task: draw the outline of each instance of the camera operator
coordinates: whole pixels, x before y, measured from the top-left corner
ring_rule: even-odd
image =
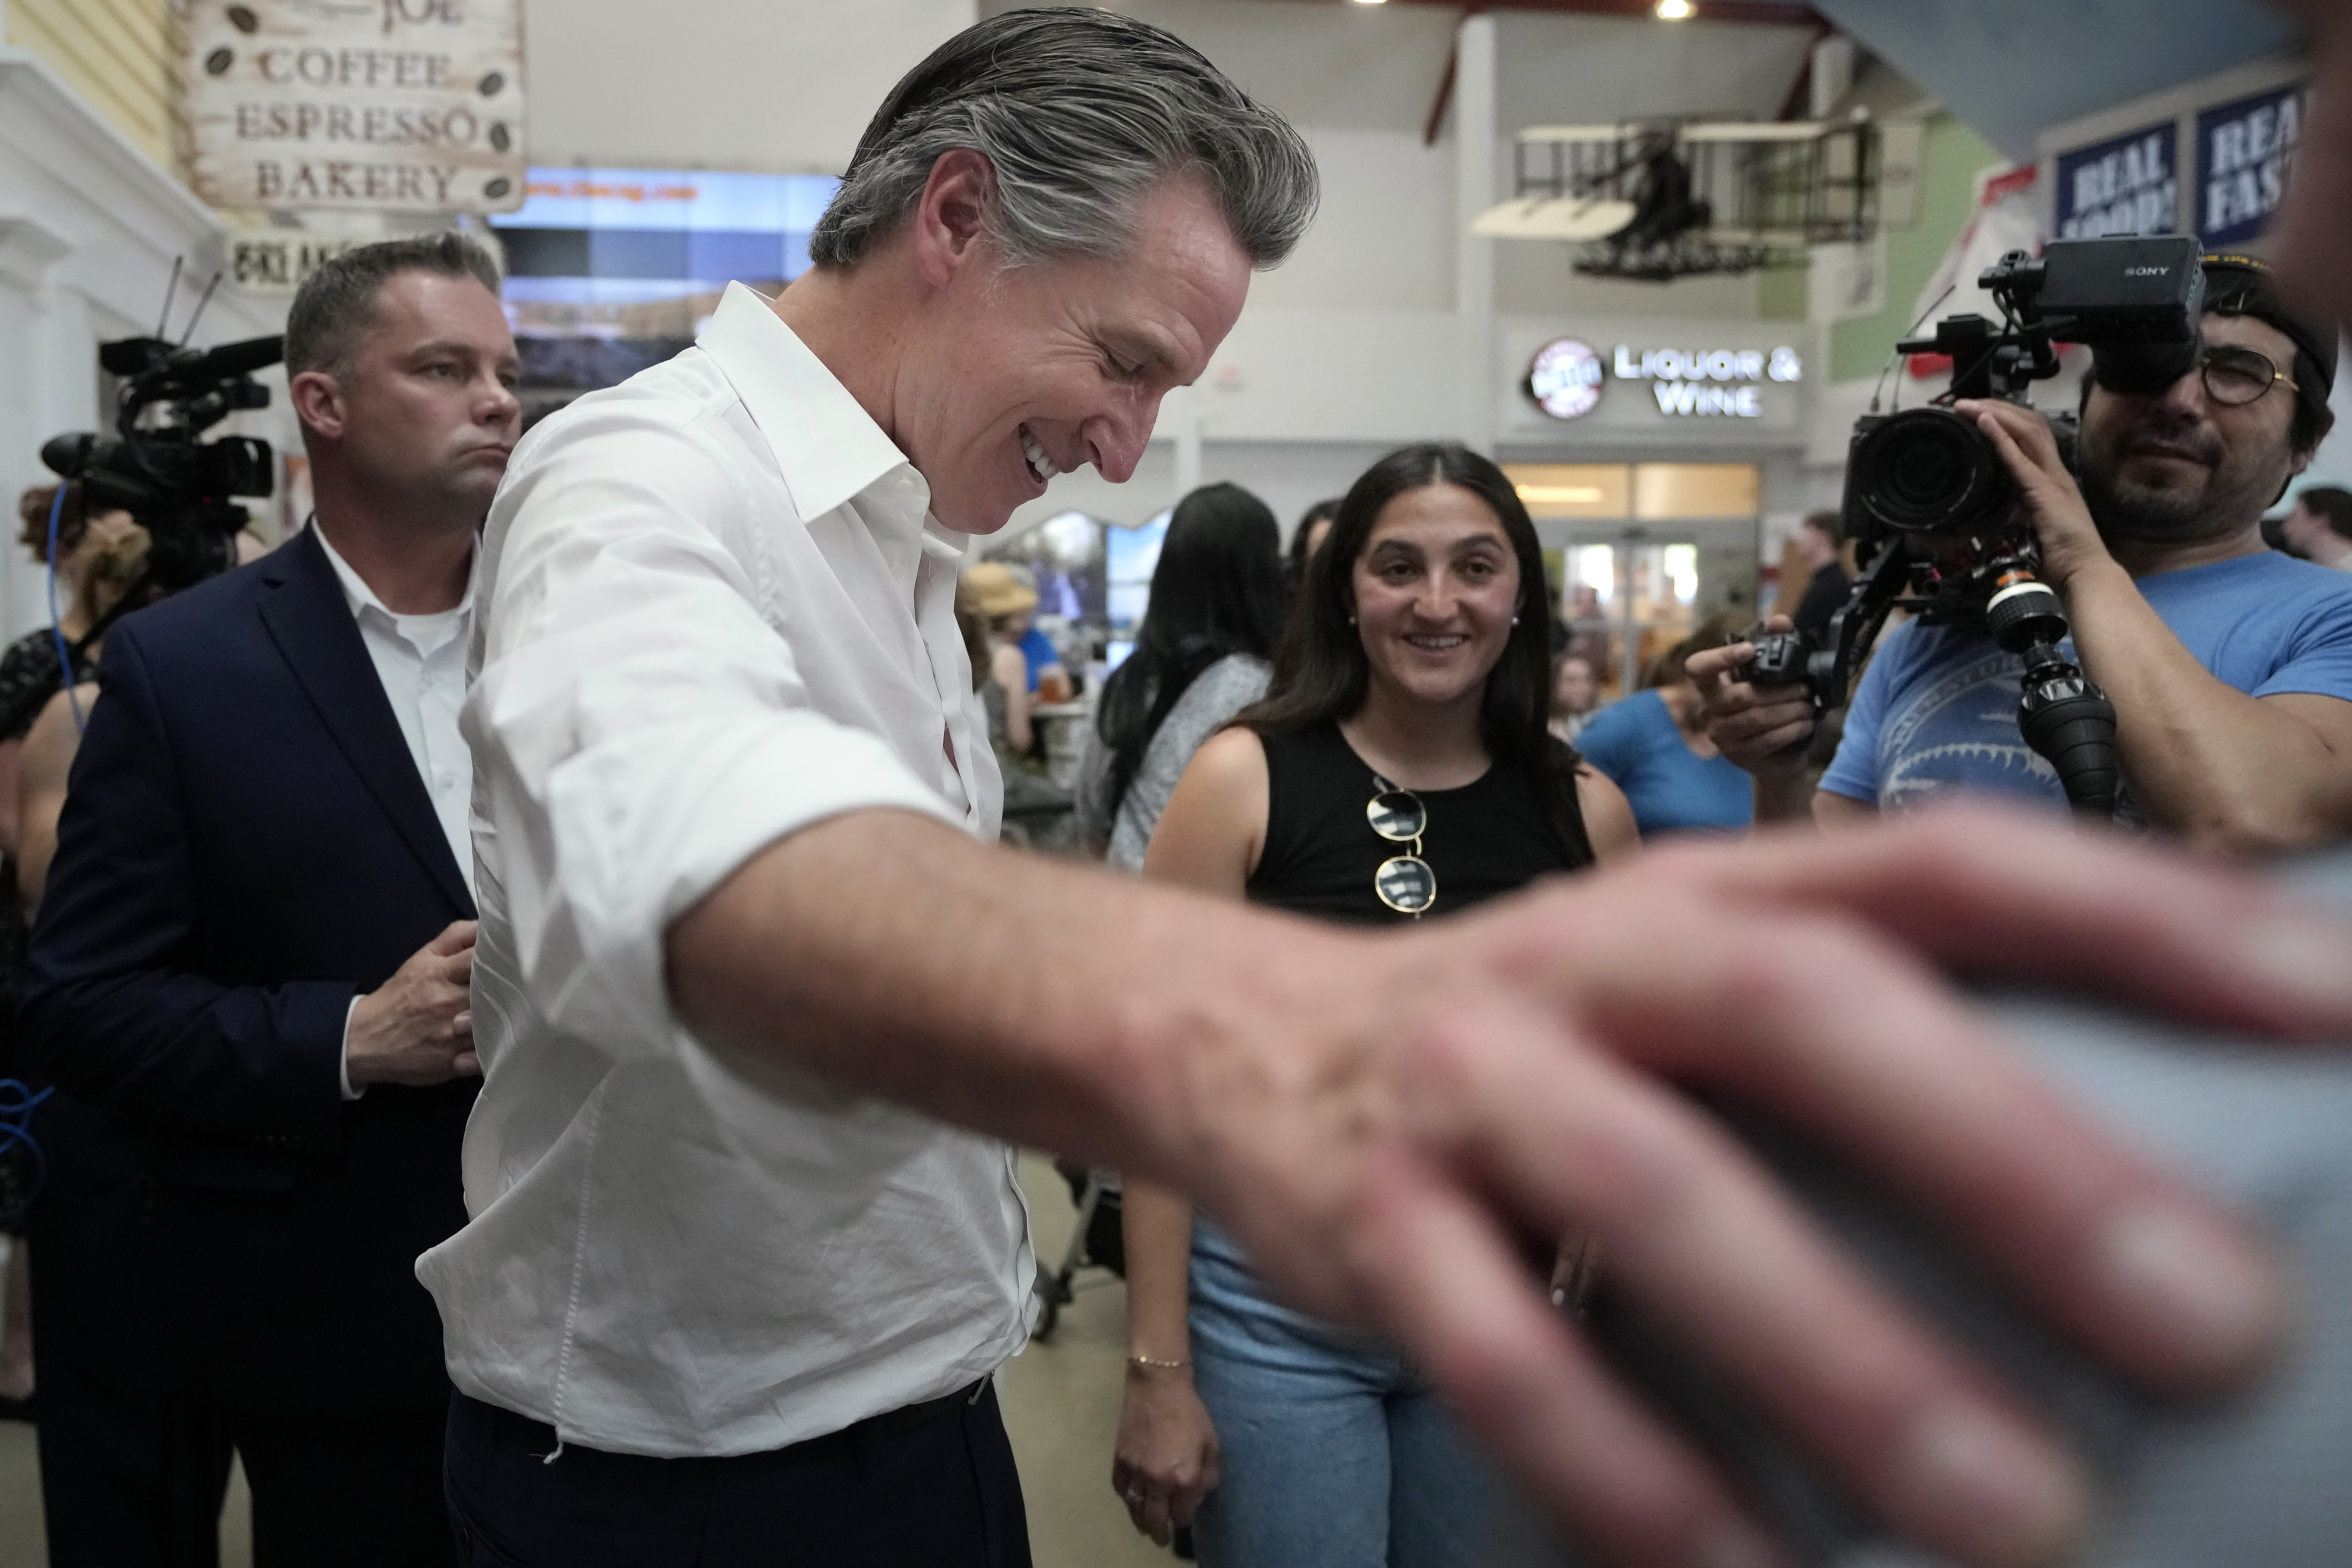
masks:
[[[2004,401],[1959,402],[2014,476],[2042,559],[2042,577],[2066,600],[2078,662],[2113,701],[2125,790],[2117,813],[2215,851],[2280,850],[2326,843],[2352,829],[2352,583],[2263,548],[2261,518],[2328,432],[2336,334],[2287,311],[2264,265],[2249,258],[2207,256],[2203,347],[2196,367],[2159,392],[2126,395],[2087,381],[2082,404],[2078,487],[2043,416]],[[1911,624],[1890,634],[1858,685],[1834,762],[1809,797],[1815,820],[1835,826],[1959,791],[2063,800],[2053,772],[2023,742],[2015,721],[2021,663],[1976,626]],[[1802,748],[1814,719],[1802,688],[1751,686],[1734,675],[1752,649],[1745,643],[1692,659],[1717,745],[1754,775],[1759,822],[1799,816],[1808,802]]]
[[[457,729],[478,531],[517,434],[516,356],[489,261],[456,235],[364,247],[322,267],[295,300],[283,348],[318,498],[311,527],[271,556],[128,616],[107,632],[98,698],[78,751],[26,963],[23,1021],[28,1044],[64,1092],[131,1127],[148,1179],[132,1235],[152,1290],[163,1387],[142,1386],[114,1369],[130,1352],[77,1320],[71,1283],[46,1268],[36,1283],[45,1404],[71,1419],[41,1435],[53,1564],[173,1562],[215,1523],[231,1444],[251,1485],[256,1564],[417,1564],[453,1556],[438,1482],[446,1394],[437,1320],[412,1261],[464,1223],[458,1151],[478,1075],[467,1009],[473,930],[468,757]],[[207,1438],[163,1461],[164,1440],[194,1429]],[[137,1318],[102,1300],[98,1322],[127,1328]]]

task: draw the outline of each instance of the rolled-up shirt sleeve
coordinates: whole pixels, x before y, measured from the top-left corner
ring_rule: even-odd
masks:
[[[625,1060],[671,1050],[679,1037],[665,991],[663,947],[667,928],[770,843],[828,817],[874,808],[908,811],[964,826],[884,738],[818,713],[786,636],[761,615],[790,616],[791,596],[761,592],[775,571],[740,456],[692,426],[625,412],[568,422],[558,445],[521,450],[493,510],[486,540],[488,614],[462,725],[475,756],[477,836],[509,916],[520,979],[551,1024]]]

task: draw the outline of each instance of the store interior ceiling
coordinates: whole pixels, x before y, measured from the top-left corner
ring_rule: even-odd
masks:
[[[1869,65],[1857,73],[1854,99],[1882,114],[1926,100],[1943,103],[2010,157],[2030,159],[2042,128],[2293,47],[2290,25],[2261,0],[1697,0],[1691,22],[1655,21],[1649,0],[1489,0],[1501,37],[1497,121],[1506,135],[1526,125],[1666,116],[1777,119],[1808,112],[1801,88],[1813,42],[1833,26],[1904,81],[1893,102],[1864,97]],[[525,0],[534,58],[534,153],[542,162],[838,172],[871,108],[903,68],[968,21],[1036,0],[862,0],[855,6],[769,0],[688,0],[664,8],[632,0]],[[1109,7],[1171,27],[1304,128],[1423,133],[1445,116],[1433,116],[1464,4],[1426,0],[1112,0]],[[709,50],[718,36],[774,37],[784,52]],[[631,90],[614,91],[614,61],[627,60]]]
[[[1444,74],[1454,27],[1467,9],[1494,14],[1504,37],[1497,110],[1503,130],[1570,118],[1579,122],[1695,114],[1782,118],[1804,113],[1800,87],[1811,45],[1832,29],[1847,35],[1927,99],[1942,103],[2008,156],[2030,161],[2042,129],[2295,46],[2294,28],[2264,0],[1696,0],[1692,21],[1664,24],[1652,16],[1653,0],[1116,0],[1108,7],[1170,26],[1303,125],[1391,130],[1425,125]],[[1034,0],[981,0],[983,16]]]
[[[2281,13],[2258,0],[1972,0],[1965,4],[1924,4],[1919,0],[1816,0],[1818,9],[1843,31],[1937,99],[2000,152],[2021,162],[2032,159],[2041,130],[2295,47],[2296,32]]]
[[[1807,60],[1817,29],[1779,23],[1717,22],[1695,27],[1658,23],[1643,6],[1630,16],[1612,0],[1579,0],[1578,4],[1492,6],[1498,30],[1497,123],[1506,134],[1530,123],[1696,115],[1769,120],[1778,117]],[[1265,103],[1309,129],[1423,133],[1445,75],[1462,5],[1401,3],[1366,5],[1349,0],[1112,0],[1103,7],[1161,26],[1186,39]],[[1024,0],[982,0],[982,16],[1019,8]],[[1721,0],[1727,10],[1748,0]]]

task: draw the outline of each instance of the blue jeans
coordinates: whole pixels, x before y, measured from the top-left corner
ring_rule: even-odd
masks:
[[[1204,1219],[1196,1219],[1190,1307],[1194,1382],[1222,1441],[1222,1480],[1203,1503],[1194,1531],[1202,1568],[1467,1568],[1485,1542],[1496,1492],[1490,1472],[1437,1396],[1405,1362],[1378,1344],[1346,1335],[1270,1300],[1229,1239]]]

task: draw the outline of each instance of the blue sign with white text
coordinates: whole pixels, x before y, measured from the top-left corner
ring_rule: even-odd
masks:
[[[2056,231],[2059,237],[2072,239],[2116,235],[2158,235],[2177,232],[2179,218],[2178,128],[2168,122],[2126,136],[2060,154],[2056,160]]]
[[[2306,114],[2305,87],[2296,84],[2203,111],[2198,120],[2199,166],[2196,224],[2207,247],[2238,246],[2258,238],[2281,201]]]

